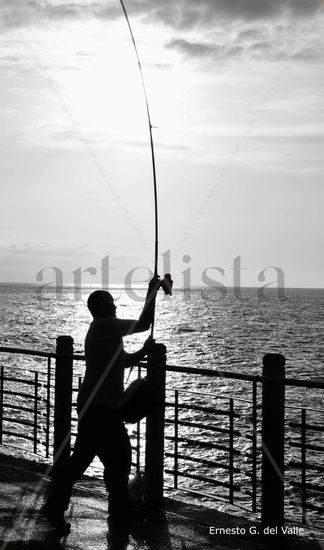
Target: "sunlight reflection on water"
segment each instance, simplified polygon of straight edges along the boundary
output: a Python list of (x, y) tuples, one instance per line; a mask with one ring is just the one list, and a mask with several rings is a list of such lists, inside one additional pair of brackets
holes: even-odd
[[(176, 290), (170, 299), (160, 294), (157, 307), (155, 338), (167, 346), (168, 365), (176, 365), (206, 368), (261, 375), (263, 354), (271, 352), (282, 353), (286, 358), (286, 376), (307, 379), (323, 379), (323, 336), (324, 290), (287, 289), (285, 302), (277, 298), (276, 291), (268, 291), (263, 301), (257, 298), (256, 289), (243, 289), (241, 299), (237, 299), (230, 290), (224, 298), (216, 291), (206, 291), (203, 298), (199, 289), (186, 292)], [(40, 291), (30, 286), (0, 285), (2, 334), (1, 345), (47, 351), (55, 351), (55, 340), (58, 335), (69, 334), (74, 338), (76, 353), (83, 353), (83, 342), (91, 318), (86, 306), (86, 298), (93, 289), (83, 288), (81, 295), (68, 288), (59, 293), (50, 288)], [(208, 379), (196, 376), (184, 376), (174, 373), (168, 375), (168, 383), (180, 387), (182, 392), (199, 392), (212, 407), (214, 393), (221, 400), (230, 396), (246, 397), (249, 391), (246, 384), (232, 380), (218, 379)], [(113, 289), (112, 293), (116, 300), (118, 317), (138, 319), (143, 303), (134, 300), (122, 289)], [(287, 388), (287, 401), (320, 408), (322, 404), (319, 394), (311, 390)], [(7, 364), (10, 368), (26, 374), (35, 368), (35, 358), (11, 356)], [(147, 335), (140, 334), (125, 338), (125, 348), (132, 352), (142, 344)], [(215, 457), (215, 452), (209, 453), (196, 447), (194, 456)], [(81, 363), (76, 363), (75, 375), (82, 375), (84, 367)], [(242, 440), (239, 445), (241, 450), (249, 450), (249, 444)], [(214, 474), (219, 480), (224, 478), (224, 471), (215, 470)], [(92, 474), (98, 474), (98, 463), (92, 466)], [(288, 448), (291, 458), (298, 459), (298, 455)], [(190, 394), (183, 394), (183, 401), (191, 400)], [(192, 417), (192, 412), (184, 413), (184, 420)], [(144, 297), (145, 291), (136, 290), (136, 295)], [(191, 489), (197, 485), (196, 481), (190, 480)], [(200, 422), (210, 422), (206, 415)], [(205, 435), (209, 439), (212, 435), (207, 431)], [(199, 433), (199, 438), (204, 437), (204, 433)], [(297, 436), (291, 433), (292, 440)], [(239, 475), (238, 483), (242, 482)], [(42, 360), (36, 360), (41, 365)]]
[[(260, 372), (263, 354), (270, 352), (279, 352), (286, 356), (287, 375), (302, 377), (323, 377), (322, 369), (324, 352), (323, 333), (324, 303), (324, 290), (291, 289), (285, 290), (287, 299), (283, 301), (277, 297), (275, 290), (268, 291), (265, 298), (261, 300), (257, 298), (256, 289), (242, 289), (242, 299), (236, 299), (230, 289), (224, 298), (215, 290), (204, 291), (203, 297), (199, 289), (185, 292), (177, 289), (171, 298), (160, 294), (157, 307), (155, 334), (156, 340), (166, 344), (169, 363), (209, 368), (217, 367), (252, 373)], [(40, 291), (31, 286), (0, 285), (1, 304), (2, 345), (16, 346), (49, 351), (55, 350), (55, 338), (61, 334), (73, 335), (76, 352), (82, 352), (84, 338), (91, 318), (86, 306), (86, 298), (93, 289), (83, 288), (80, 294), (71, 288), (65, 288), (60, 293), (49, 287)], [(138, 318), (143, 303), (133, 300), (122, 289), (111, 289), (118, 307), (117, 314), (123, 318)], [(135, 335), (125, 339), (126, 349), (133, 350), (145, 340), (145, 335)], [(136, 289), (136, 297), (144, 297), (145, 291)]]

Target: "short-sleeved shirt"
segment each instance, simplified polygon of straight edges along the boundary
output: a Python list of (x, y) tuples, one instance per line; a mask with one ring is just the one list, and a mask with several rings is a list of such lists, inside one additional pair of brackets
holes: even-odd
[(89, 404), (103, 405), (115, 408), (120, 400), (123, 390), (124, 371), (126, 364), (122, 337), (132, 332), (131, 329), (137, 322), (133, 320), (119, 319), (115, 317), (98, 318), (94, 319), (90, 325), (85, 340), (85, 349), (86, 369), (85, 376), (80, 388), (77, 401), (78, 405), (82, 406), (90, 399)]

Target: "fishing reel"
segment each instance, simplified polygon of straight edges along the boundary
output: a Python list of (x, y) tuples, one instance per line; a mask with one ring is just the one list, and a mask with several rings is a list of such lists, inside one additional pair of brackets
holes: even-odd
[(172, 293), (173, 281), (170, 274), (168, 273), (167, 273), (161, 281), (160, 285), (166, 295), (170, 295), (171, 297)]

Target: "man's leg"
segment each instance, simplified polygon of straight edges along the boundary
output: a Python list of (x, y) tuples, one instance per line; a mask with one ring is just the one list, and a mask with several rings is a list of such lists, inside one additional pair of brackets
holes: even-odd
[(44, 512), (53, 525), (56, 520), (60, 523), (60, 518), (64, 521), (64, 513), (68, 508), (73, 486), (91, 463), (95, 455), (94, 447), (95, 443), (92, 426), (91, 411), (87, 412), (79, 423), (78, 432), (75, 443), (74, 451), (64, 467), (59, 469), (53, 469), (53, 476), (46, 497), (44, 508)]
[(129, 506), (128, 482), (131, 465), (131, 447), (127, 431), (121, 418), (117, 412), (109, 412), (106, 414), (105, 429), (105, 436), (98, 444), (97, 453), (101, 461), (104, 465), (104, 479), (108, 492), (109, 512), (109, 516), (117, 520), (122, 520), (127, 515)]

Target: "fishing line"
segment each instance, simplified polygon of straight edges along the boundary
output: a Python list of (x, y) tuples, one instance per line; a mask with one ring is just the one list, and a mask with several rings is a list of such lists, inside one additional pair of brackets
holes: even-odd
[[(137, 48), (134, 36), (126, 10), (123, 0), (120, 0), (121, 5), (124, 13), (133, 44), (140, 73), (142, 85), (144, 93), (147, 117), (149, 130), (151, 154), (153, 178), (154, 196), (155, 231), (154, 260), (154, 276), (157, 276), (158, 272), (158, 212), (157, 189), (156, 171), (155, 160), (153, 136), (151, 119), (149, 106), (148, 99), (142, 67)], [(154, 329), (155, 311), (154, 309), (153, 319), (151, 327), (151, 337), (153, 337)]]

